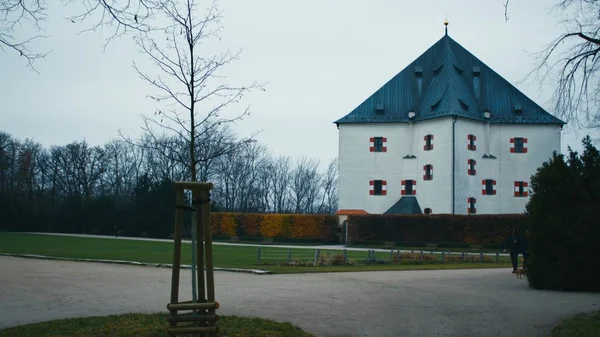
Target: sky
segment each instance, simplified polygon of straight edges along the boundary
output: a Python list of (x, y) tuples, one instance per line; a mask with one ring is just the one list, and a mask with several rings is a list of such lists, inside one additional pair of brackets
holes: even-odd
[[(544, 108), (551, 112), (552, 85), (541, 86), (533, 80), (518, 83), (537, 63), (532, 53), (539, 51), (564, 30), (559, 17), (548, 8), (553, 2), (538, 0), (518, 0), (510, 2), (510, 20), (505, 22), (503, 0), (431, 0), (409, 1), (385, 0), (360, 1), (310, 0), (296, 2), (275, 0), (221, 0), (219, 4), (224, 13), (222, 39), (199, 49), (209, 55), (223, 51), (243, 49), (239, 59), (223, 70), (230, 85), (241, 85), (256, 81), (265, 84), (266, 91), (254, 91), (244, 96), (242, 103), (250, 106), (252, 114), (233, 127), (241, 137), (260, 131), (257, 140), (268, 147), (274, 155), (317, 157), (323, 167), (338, 154), (338, 133), (334, 121), (348, 113), (442, 37), (447, 16), (450, 36)], [(74, 24), (64, 19), (80, 8), (51, 5), (44, 30), (49, 37), (31, 46), (41, 51), (53, 50), (48, 56), (35, 64), (38, 74), (27, 68), (25, 61), (13, 52), (0, 53), (0, 130), (21, 139), (31, 138), (46, 146), (61, 145), (85, 139), (90, 145), (102, 145), (118, 136), (118, 130), (132, 137), (141, 134), (142, 115), (153, 115), (157, 104), (146, 96), (154, 92), (152, 87), (139, 78), (132, 66), (133, 61), (149, 73), (158, 73), (145, 55), (141, 54), (129, 35), (114, 41), (103, 51), (104, 42), (109, 32), (80, 32), (92, 23)], [(570, 145), (575, 150), (581, 149), (580, 140), (589, 130), (563, 132), (562, 152)], [(22, 27), (17, 33), (22, 36), (34, 33), (30, 28)]]

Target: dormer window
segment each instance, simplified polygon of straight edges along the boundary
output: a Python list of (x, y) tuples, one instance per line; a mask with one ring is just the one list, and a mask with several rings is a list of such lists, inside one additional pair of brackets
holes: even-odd
[(475, 94), (476, 98), (479, 98), (480, 94), (480, 67), (478, 66), (473, 66), (473, 91)]
[(420, 96), (422, 92), (423, 73), (422, 67), (420, 66), (415, 66), (415, 74), (417, 87), (418, 95)]

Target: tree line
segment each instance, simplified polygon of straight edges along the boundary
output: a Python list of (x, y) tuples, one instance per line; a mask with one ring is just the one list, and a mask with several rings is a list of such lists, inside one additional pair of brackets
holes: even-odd
[[(85, 141), (75, 141), (66, 145), (46, 147), (30, 139), (20, 140), (5, 132), (0, 133), (0, 230), (112, 234), (134, 236), (167, 237), (172, 231), (175, 202), (172, 181), (190, 181), (189, 159), (176, 157), (189, 144), (174, 136), (145, 134), (134, 142), (124, 138), (114, 139), (102, 146), (92, 146)], [(235, 212), (282, 213), (334, 213), (337, 209), (337, 159), (333, 159), (322, 171), (317, 159), (304, 157), (294, 160), (288, 156), (275, 156), (263, 145), (256, 142), (240, 142), (235, 134), (227, 127), (213, 128), (195, 144), (198, 155), (198, 180), (213, 182), (214, 186), (211, 196), (213, 211)], [(230, 144), (242, 144), (232, 149)], [(220, 153), (221, 148), (229, 149)]]

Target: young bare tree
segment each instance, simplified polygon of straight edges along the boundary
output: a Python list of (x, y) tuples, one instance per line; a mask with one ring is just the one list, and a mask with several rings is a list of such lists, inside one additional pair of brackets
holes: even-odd
[[(264, 89), (256, 83), (244, 86), (233, 86), (228, 84), (221, 72), (229, 64), (238, 59), (240, 52), (233, 53), (228, 51), (214, 55), (207, 55), (201, 46), (220, 36), (222, 15), (215, 1), (205, 10), (198, 5), (202, 1), (188, 0), (164, 0), (155, 2), (153, 8), (157, 20), (163, 20), (168, 23), (161, 31), (140, 32), (135, 38), (135, 42), (143, 54), (151, 60), (159, 75), (152, 75), (147, 70), (143, 70), (134, 62), (133, 66), (141, 78), (156, 89), (156, 94), (147, 96), (160, 105), (165, 104), (151, 116), (143, 115), (144, 129), (155, 141), (157, 138), (156, 129), (173, 134), (177, 140), (176, 144), (167, 148), (162, 153), (167, 156), (176, 158), (188, 167), (191, 181), (198, 181), (198, 165), (228, 153), (233, 152), (254, 140), (255, 133), (248, 138), (236, 139), (224, 139), (214, 136), (221, 131), (224, 125), (232, 124), (250, 114), (249, 107), (241, 108), (235, 106), (242, 98), (245, 93), (257, 88)], [(195, 226), (192, 226), (192, 289), (193, 301), (197, 300), (195, 276)], [(198, 144), (203, 143), (202, 150), (198, 156)], [(195, 213), (192, 213), (192, 223), (195, 223)], [(213, 138), (224, 141), (212, 142)]]

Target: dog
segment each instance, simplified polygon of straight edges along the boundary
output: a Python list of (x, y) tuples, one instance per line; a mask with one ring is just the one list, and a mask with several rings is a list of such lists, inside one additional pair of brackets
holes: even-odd
[(522, 278), (527, 275), (527, 270), (522, 268), (518, 268), (516, 271), (517, 278)]

